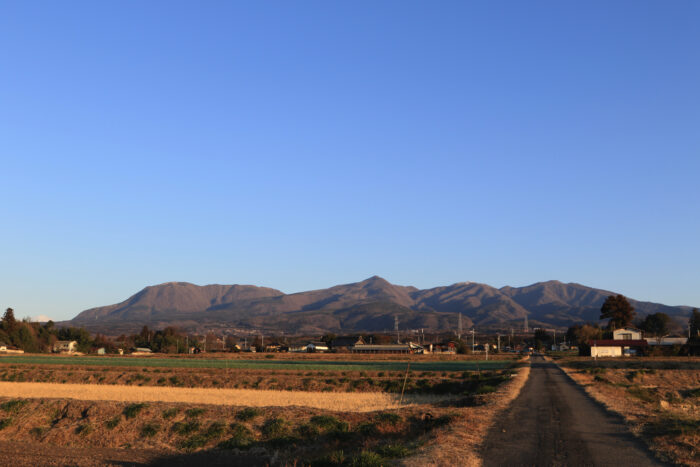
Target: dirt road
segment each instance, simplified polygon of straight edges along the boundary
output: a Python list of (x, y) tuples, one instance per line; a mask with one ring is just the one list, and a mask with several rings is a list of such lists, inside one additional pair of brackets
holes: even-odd
[(628, 430), (621, 419), (609, 413), (589, 397), (556, 366), (540, 357), (533, 357), (530, 376), (520, 395), (506, 412), (504, 416), (488, 434), (483, 453), (484, 465), (488, 467), (495, 466), (597, 466), (634, 467), (665, 465), (654, 458), (643, 443), (635, 438)]

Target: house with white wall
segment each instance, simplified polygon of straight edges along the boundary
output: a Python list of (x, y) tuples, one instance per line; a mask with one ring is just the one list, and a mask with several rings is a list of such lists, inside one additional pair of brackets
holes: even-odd
[(638, 329), (630, 327), (626, 327), (613, 330), (613, 339), (597, 340), (590, 341), (591, 357), (616, 357), (638, 355), (642, 354), (644, 350), (648, 345), (647, 341), (642, 338), (642, 331)]

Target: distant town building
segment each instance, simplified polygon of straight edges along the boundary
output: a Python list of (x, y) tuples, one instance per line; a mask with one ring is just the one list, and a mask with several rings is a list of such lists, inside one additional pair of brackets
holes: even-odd
[(666, 336), (662, 337), (645, 338), (649, 346), (664, 346), (685, 345), (689, 339), (687, 337), (677, 336)]
[(318, 353), (326, 352), (330, 351), (328, 345), (324, 342), (309, 342), (306, 347), (306, 351), (310, 353)]
[(421, 346), (410, 342), (405, 344), (362, 344), (353, 346), (351, 351), (354, 353), (373, 353), (404, 354), (423, 353), (425, 349)]
[(290, 343), (288, 346), (288, 351), (296, 353), (307, 352), (307, 343), (305, 342), (298, 342), (294, 343)]
[(361, 345), (366, 344), (361, 336), (353, 336), (351, 337), (339, 337), (331, 341), (329, 345), (330, 349), (336, 352), (347, 352), (352, 350), (355, 345)]
[(73, 353), (77, 351), (77, 341), (67, 341), (59, 340), (54, 343), (53, 348), (53, 352), (58, 353)]
[(272, 343), (265, 346), (265, 352), (271, 353), (272, 352), (287, 352), (289, 351), (289, 347), (287, 345), (279, 343)]

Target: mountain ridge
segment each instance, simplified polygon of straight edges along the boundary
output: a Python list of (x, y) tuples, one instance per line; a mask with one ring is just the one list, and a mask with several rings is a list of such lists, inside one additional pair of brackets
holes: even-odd
[[(186, 282), (170, 282), (148, 286), (120, 303), (85, 310), (71, 320), (60, 324), (76, 325), (101, 332), (134, 332), (144, 325), (153, 327), (176, 326), (189, 330), (216, 329), (262, 330), (289, 334), (298, 333), (379, 331), (393, 329), (394, 317), (398, 316), (402, 327), (438, 330), (457, 329), (458, 314), (462, 314), (463, 330), (475, 326), (495, 329), (522, 328), (526, 317), (531, 327), (564, 327), (588, 321), (598, 321), (601, 306), (606, 297), (615, 293), (606, 290), (552, 280), (521, 287), (506, 286), (499, 288), (476, 282), (462, 282), (426, 289), (393, 284), (377, 275), (362, 281), (303, 292), (287, 294), (272, 288), (237, 284), (231, 285), (211, 284), (201, 286)], [(629, 299), (640, 317), (663, 310), (679, 322), (689, 315), (691, 307), (666, 305)]]

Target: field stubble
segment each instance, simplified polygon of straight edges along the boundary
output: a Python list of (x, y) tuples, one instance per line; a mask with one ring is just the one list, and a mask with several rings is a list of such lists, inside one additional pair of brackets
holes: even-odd
[(575, 359), (561, 362), (561, 366), (571, 378), (583, 386), (587, 393), (611, 410), (623, 416), (632, 432), (643, 439), (660, 457), (679, 464), (696, 466), (700, 465), (700, 378), (699, 359), (671, 359), (604, 360), (596, 363), (589, 360)]
[(0, 397), (12, 397), (20, 394), (25, 398), (48, 399), (73, 399), (89, 401), (158, 402), (260, 407), (275, 406), (300, 406), (331, 410), (361, 412), (397, 408), (403, 405), (431, 404), (448, 400), (452, 397), (423, 394), (406, 394), (403, 398), (403, 404), (400, 404), (400, 395), (385, 393), (343, 393), (241, 389), (182, 388), (172, 387), (141, 387), (114, 385), (68, 384), (13, 382), (0, 382)]

